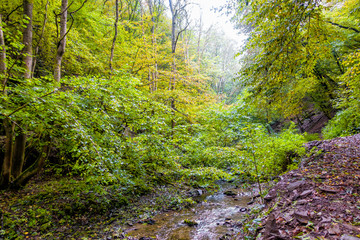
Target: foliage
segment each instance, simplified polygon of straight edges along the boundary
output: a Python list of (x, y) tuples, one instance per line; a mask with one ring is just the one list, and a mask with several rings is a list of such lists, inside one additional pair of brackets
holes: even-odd
[[(129, 194), (117, 185), (107, 186), (94, 185), (87, 183), (81, 179), (70, 179), (61, 177), (59, 178), (46, 179), (39, 184), (30, 183), (27, 188), (17, 192), (7, 191), (1, 191), (2, 200), (0, 204), (2, 219), (2, 228), (0, 232), (0, 237), (7, 239), (44, 238), (67, 238), (71, 236), (75, 238), (80, 238), (86, 235), (92, 236), (98, 239), (98, 234), (108, 225), (116, 220), (119, 224), (132, 223), (131, 218), (134, 221), (140, 221), (152, 216), (159, 211), (166, 209), (180, 209), (195, 203), (190, 199), (188, 199), (182, 186), (159, 187), (151, 194), (142, 197), (136, 196), (140, 193)], [(109, 229), (108, 231), (118, 232), (118, 224), (116, 229)], [(91, 223), (92, 228), (88, 228)]]
[[(289, 128), (284, 130), (280, 134), (268, 135), (265, 128), (263, 126), (251, 127), (246, 128), (246, 137), (239, 147), (243, 149), (243, 151), (246, 155), (247, 162), (245, 163), (246, 169), (254, 179), (258, 174), (262, 179), (262, 180), (271, 178), (285, 171), (293, 165), (297, 165), (302, 157), (305, 153), (305, 149), (304, 146), (305, 140), (304, 136), (296, 133), (295, 125), (291, 124)], [(256, 168), (258, 168), (258, 173), (256, 172)]]

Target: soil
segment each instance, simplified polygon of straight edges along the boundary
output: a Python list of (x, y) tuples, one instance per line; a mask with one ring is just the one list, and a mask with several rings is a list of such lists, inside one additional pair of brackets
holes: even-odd
[[(261, 221), (256, 230), (254, 235), (259, 239), (340, 239), (345, 240), (360, 239), (360, 134), (357, 135), (324, 141), (317, 141), (309, 142), (306, 146), (309, 152), (308, 157), (304, 159), (299, 169), (291, 171), (281, 176), (280, 179), (264, 198), (265, 207), (262, 212), (268, 213)], [(237, 235), (236, 239), (244, 239), (246, 235), (242, 234)]]

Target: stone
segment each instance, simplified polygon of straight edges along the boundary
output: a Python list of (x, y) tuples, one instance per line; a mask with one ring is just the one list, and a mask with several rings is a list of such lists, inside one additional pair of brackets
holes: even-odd
[(233, 190), (228, 190), (224, 192), (225, 195), (230, 196), (235, 196), (238, 194)]
[(185, 224), (191, 227), (199, 225), (198, 224), (198, 222), (186, 219), (184, 221)]
[(199, 189), (194, 189), (189, 192), (189, 196), (193, 197), (197, 197), (203, 195), (203, 190)]
[(285, 212), (283, 216), (282, 216), (285, 221), (288, 222), (289, 222), (293, 219), (294, 211), (289, 211), (291, 212)]
[(277, 226), (276, 221), (274, 214), (270, 214), (265, 224), (264, 239), (271, 239), (275, 235), (279, 236), (280, 234), (279, 230)]
[(269, 192), (264, 198), (265, 201), (270, 201), (276, 197), (276, 190), (274, 189), (270, 190)]
[(352, 236), (345, 234), (346, 235), (342, 235), (340, 239), (341, 240), (360, 240), (360, 238)]
[(301, 199), (302, 198), (307, 197), (309, 195), (313, 193), (313, 191), (311, 190), (306, 190), (304, 191), (300, 194)]
[(343, 223), (343, 225), (342, 223), (343, 227), (347, 228), (349, 230), (354, 231), (358, 233), (360, 233), (360, 228), (349, 224)]
[(292, 183), (288, 184), (287, 188), (289, 191), (293, 191), (295, 189), (300, 187), (305, 184), (305, 181), (299, 181)]
[(299, 197), (300, 196), (297, 190), (293, 190), (293, 191), (292, 195), (293, 193), (292, 200), (292, 201), (296, 201)]
[(305, 211), (298, 211), (294, 213), (294, 215), (297, 221), (298, 220), (300, 223), (307, 224), (310, 219), (307, 212)]
[(333, 225), (328, 231), (330, 235), (339, 235), (341, 232), (339, 225), (340, 224), (335, 224), (337, 225)]
[(246, 212), (247, 210), (247, 208), (242, 208), (241, 207), (240, 212)]
[(331, 193), (336, 193), (340, 192), (340, 190), (333, 187), (327, 186), (323, 186), (319, 187), (320, 190), (324, 192)]
[(297, 204), (298, 205), (302, 205), (307, 204), (308, 201), (304, 199), (297, 201), (296, 205)]

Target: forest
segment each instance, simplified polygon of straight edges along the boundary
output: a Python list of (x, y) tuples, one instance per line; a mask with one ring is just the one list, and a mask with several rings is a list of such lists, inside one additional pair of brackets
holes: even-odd
[(169, 206), (178, 209), (194, 204), (193, 199), (182, 195), (182, 190), (197, 189), (216, 191), (218, 181), (255, 184), (260, 187), (262, 183), (271, 181), (281, 174), (297, 168), (306, 153), (305, 142), (353, 135), (360, 132), (360, 2), (355, 0), (228, 0), (218, 11), (230, 16), (237, 31), (248, 36), (241, 48), (218, 28), (204, 24), (200, 16), (191, 16), (191, 9), (198, 6), (188, 0), (0, 0), (0, 78), (1, 82), (0, 105), (0, 238), (11, 239), (72, 239), (82, 239), (84, 232), (71, 229), (59, 231), (63, 227), (88, 225), (108, 221), (109, 212), (134, 205), (135, 199), (161, 192), (156, 204), (146, 208), (140, 208), (131, 216), (117, 217), (123, 221), (160, 211)]

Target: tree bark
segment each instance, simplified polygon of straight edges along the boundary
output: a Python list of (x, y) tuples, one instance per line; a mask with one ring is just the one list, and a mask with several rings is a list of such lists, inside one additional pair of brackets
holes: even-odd
[(202, 15), (200, 16), (199, 29), (199, 33), (198, 37), (197, 46), (198, 62), (198, 73), (201, 73), (201, 57), (200, 48), (202, 33)]
[(37, 160), (28, 168), (23, 172), (22, 171), (21, 175), (16, 178), (12, 184), (11, 187), (16, 189), (20, 188), (26, 184), (33, 176), (40, 172), (40, 171), (43, 167), (48, 156), (50, 151), (50, 144), (49, 146), (48, 144), (43, 147), (42, 152)]
[(32, 73), (31, 77), (34, 77), (34, 74), (37, 61), (37, 57), (39, 52), (40, 46), (40, 44), (43, 38), (47, 21), (48, 17), (48, 10), (49, 0), (47, 0), (47, 2), (45, 6), (44, 20), (43, 23), (42, 30), (40, 35), (39, 40), (35, 49), (35, 53), (33, 58), (32, 69)]
[(57, 52), (55, 60), (54, 76), (55, 82), (60, 83), (61, 76), (61, 72), (62, 58), (65, 52), (66, 44), (67, 21), (67, 12), (68, 0), (62, 0), (61, 10), (60, 17), (60, 39), (57, 48)]
[(0, 188), (6, 187), (10, 183), (12, 164), (13, 144), (13, 139), (14, 125), (10, 123), (9, 119), (4, 119), (3, 124), (5, 131), (6, 136), (5, 141), (5, 153), (2, 165), (2, 168), (0, 178)]
[(25, 71), (24, 75), (25, 79), (30, 79), (32, 74), (31, 75), (32, 65), (32, 46), (33, 32), (32, 28), (33, 10), (33, 1), (31, 0), (24, 0), (23, 3), (24, 11), (24, 15), (28, 22), (26, 23), (26, 27), (24, 30), (23, 35), (24, 51), (23, 49), (24, 57), (23, 59), (25, 67)]
[(21, 133), (15, 137), (15, 142), (13, 151), (12, 164), (12, 168), (11, 175), (15, 178), (16, 178), (22, 173), (25, 157), (26, 137), (27, 136), (23, 133)]
[(109, 66), (111, 74), (112, 74), (113, 70), (112, 62), (113, 62), (114, 53), (116, 41), (118, 33), (118, 29), (119, 11), (119, 0), (116, 0), (115, 3), (116, 7), (115, 11), (116, 11), (115, 17), (114, 28), (114, 36), (112, 44), (110, 57)]
[[(156, 9), (155, 5), (156, 5), (155, 1), (151, 0), (147, 0), (147, 3), (149, 8), (149, 12), (151, 16), (152, 25), (151, 29), (152, 37), (153, 55), (152, 57), (154, 60), (154, 68), (152, 72), (150, 68), (149, 69), (149, 77), (151, 82), (150, 87), (150, 92), (153, 92), (157, 90), (157, 82), (158, 70), (157, 53), (157, 49), (156, 44), (157, 46), (157, 41), (155, 33), (157, 21), (159, 16), (155, 17), (154, 13), (155, 14)], [(159, 6), (157, 7), (158, 11), (156, 14), (158, 14), (160, 7), (160, 2), (158, 2)]]
[[(0, 73), (1, 75), (5, 75), (6, 71), (6, 54), (5, 43), (3, 31), (2, 26), (2, 16), (0, 13)], [(5, 76), (3, 76), (2, 84), (5, 85), (6, 83)]]

